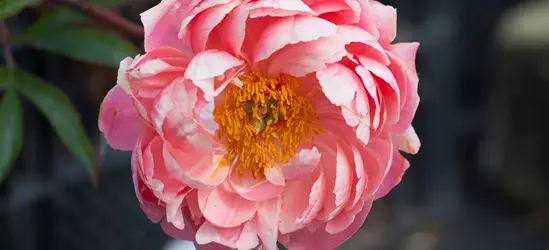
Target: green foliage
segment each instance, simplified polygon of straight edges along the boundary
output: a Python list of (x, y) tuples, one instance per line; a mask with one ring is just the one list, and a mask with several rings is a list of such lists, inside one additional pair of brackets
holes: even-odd
[(9, 90), (4, 93), (0, 102), (0, 182), (5, 178), (17, 157), (22, 147), (23, 134), (22, 131), (22, 112), (18, 94), (13, 90)]
[(19, 13), (22, 9), (29, 5), (36, 4), (40, 2), (40, 0), (0, 0), (0, 20), (2, 20), (15, 15)]
[[(9, 89), (8, 93), (15, 90), (19, 92), (29, 100), (47, 119), (53, 128), (71, 153), (83, 163), (84, 163), (94, 182), (97, 177), (94, 161), (94, 152), (89, 138), (86, 134), (80, 122), (80, 117), (76, 110), (62, 92), (54, 86), (37, 77), (18, 69), (14, 69), (0, 68), (0, 79), (12, 79), (13, 83), (7, 85)], [(0, 120), (5, 116), (0, 114)]]
[(134, 55), (138, 53), (137, 49), (129, 42), (123, 39), (111, 31), (94, 28), (82, 27), (81, 23), (87, 19), (79, 13), (64, 9), (46, 15), (37, 21), (23, 34), (15, 40), (36, 48), (70, 57), (74, 59), (108, 66), (117, 67), (123, 58)]

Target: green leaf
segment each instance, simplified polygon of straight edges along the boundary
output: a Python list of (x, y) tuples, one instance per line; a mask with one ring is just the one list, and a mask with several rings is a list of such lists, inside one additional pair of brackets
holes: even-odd
[(19, 41), (36, 48), (63, 55), (79, 60), (87, 62), (96, 63), (107, 66), (118, 67), (120, 61), (125, 57), (134, 55), (138, 53), (137, 49), (130, 43), (111, 32), (103, 30), (91, 28), (82, 28), (78, 29), (73, 28), (67, 29), (52, 30), (48, 32), (33, 33), (29, 33), (21, 37)]
[(278, 242), (277, 241), (277, 245), (280, 250), (288, 250), (282, 243)]
[(63, 55), (78, 60), (114, 67), (118, 67), (121, 60), (128, 56), (133, 56), (138, 53), (137, 48), (131, 43), (110, 31), (95, 28), (83, 27), (78, 26), (89, 19), (84, 15), (69, 9), (61, 9), (45, 15), (38, 20), (23, 34), (15, 38), (15, 42), (23, 43), (36, 48)]
[(8, 90), (3, 95), (0, 105), (0, 184), (7, 175), (18, 155), (22, 147), (22, 140), (23, 136), (22, 125), (22, 112), (19, 97), (15, 90)]
[(0, 0), (0, 20), (2, 20), (15, 15), (19, 13), (26, 6), (39, 3), (39, 0)]
[[(59, 89), (52, 85), (37, 77), (20, 70), (13, 70), (17, 86), (21, 93), (45, 116), (70, 152), (85, 165), (94, 182), (97, 180), (97, 173), (94, 162), (94, 154), (92, 145), (81, 124), (79, 114), (63, 93)], [(0, 70), (0, 74), (5, 70)]]
[(113, 7), (119, 4), (120, 4), (121, 0), (92, 0), (89, 2), (95, 5), (107, 7)]

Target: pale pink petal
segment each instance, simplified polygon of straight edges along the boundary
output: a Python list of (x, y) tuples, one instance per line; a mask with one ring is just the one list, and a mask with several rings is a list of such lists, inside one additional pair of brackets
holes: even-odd
[(338, 106), (349, 104), (354, 97), (357, 90), (362, 84), (360, 78), (350, 69), (338, 63), (330, 64), (324, 69), (315, 73), (323, 92), (330, 102)]
[(284, 176), (281, 170), (277, 167), (270, 167), (272, 168), (267, 168), (265, 171), (265, 176), (268, 181), (275, 185), (282, 186), (286, 185), (285, 184), (285, 181)]
[(413, 127), (411, 126), (405, 130), (404, 134), (400, 135), (397, 140), (398, 145), (397, 145), (399, 150), (403, 151), (410, 154), (417, 154), (421, 145), (421, 143)]
[(269, 250), (277, 250), (278, 224), (281, 211), (282, 201), (279, 195), (267, 201), (262, 202), (258, 208), (256, 218), (255, 216), (257, 227), (257, 233), (261, 240), (262, 244), (262, 249)]
[(226, 50), (237, 58), (240, 54), (241, 49), (244, 42), (246, 31), (246, 21), (248, 17), (249, 13), (249, 5), (239, 5), (226, 17), (223, 24), (222, 37), (222, 43), (226, 48)]
[(380, 39), (382, 42), (389, 43), (395, 39), (397, 31), (397, 16), (396, 9), (391, 6), (385, 5), (377, 1), (364, 1), (369, 2), (369, 6), (364, 9), (368, 14), (368, 19), (376, 26), (379, 31), (380, 35)]
[(127, 151), (132, 150), (135, 146), (140, 133), (140, 120), (134, 108), (132, 96), (126, 93), (118, 84), (111, 89), (103, 101), (101, 105), (99, 117), (99, 130), (103, 132), (108, 144), (114, 149)]
[(315, 146), (310, 149), (303, 149), (298, 152), (288, 163), (281, 166), (283, 177), (288, 180), (301, 177), (305, 175), (310, 174), (315, 170), (319, 163), (321, 158), (321, 154)]
[(396, 185), (400, 183), (402, 177), (409, 166), (409, 162), (396, 150), (393, 154), (393, 158), (392, 163), (390, 169), (379, 188), (375, 194), (375, 199), (379, 199), (387, 195)]
[(216, 6), (206, 10), (196, 16), (197, 17), (193, 20), (193, 24), (191, 31), (191, 46), (194, 53), (199, 53), (204, 51), (206, 47), (207, 40), (214, 27), (220, 24), (227, 14), (228, 14), (237, 6), (238, 2), (236, 1), (229, 2), (231, 3)]
[(377, 129), (379, 127), (381, 119), (381, 106), (378, 94), (377, 84), (374, 78), (370, 72), (361, 66), (357, 66), (355, 69), (356, 72), (360, 77), (368, 93), (373, 105), (369, 105), (370, 109), (370, 113), (374, 115), (371, 118), (371, 124), (373, 129)]
[(216, 227), (207, 221), (198, 229), (196, 236), (196, 240), (199, 245), (207, 244), (213, 242), (221, 244), (234, 249), (240, 249), (247, 250), (255, 248), (259, 243), (255, 230), (254, 223), (250, 222), (246, 222), (243, 226), (230, 228), (222, 228)]
[(307, 5), (300, 0), (261, 0), (256, 2), (250, 9), (250, 17), (255, 18), (267, 16), (276, 16), (274, 17), (291, 16), (301, 14), (311, 14), (314, 12)]
[(293, 250), (307, 250), (311, 249), (320, 250), (330, 250), (335, 248), (355, 234), (358, 229), (362, 226), (370, 210), (372, 204), (369, 202), (364, 205), (363, 210), (357, 214), (352, 224), (343, 231), (337, 234), (331, 234), (320, 228), (311, 233), (308, 229), (303, 229), (291, 234), (289, 242), (284, 246), (287, 248)]
[(167, 222), (169, 222), (175, 227), (179, 229), (184, 229), (185, 227), (185, 221), (183, 217), (182, 206), (183, 201), (185, 197), (191, 190), (190, 188), (187, 189), (177, 194), (177, 196), (166, 204), (166, 218)]
[(223, 155), (216, 155), (213, 150), (193, 150), (189, 148), (183, 150), (176, 148), (168, 142), (164, 142), (163, 147), (162, 154), (167, 166), (168, 170), (174, 177), (179, 179), (191, 187), (196, 188), (200, 188), (213, 187), (221, 184), (227, 178), (229, 171), (229, 166), (222, 164)]
[(126, 70), (129, 68), (133, 61), (133, 59), (129, 57), (127, 57), (120, 62), (119, 68), (117, 74), (117, 85), (121, 87), (126, 93), (131, 94), (130, 84), (128, 80), (128, 78), (126, 74)]
[(290, 233), (305, 227), (310, 222), (315, 218), (321, 209), (324, 201), (325, 192), (325, 180), (324, 175), (321, 171), (317, 178), (313, 175), (306, 176), (293, 182), (287, 186), (285, 191), (282, 196), (282, 201), (281, 216), (279, 222), (279, 229), (282, 234)]
[(236, 193), (229, 190), (222, 185), (212, 190), (202, 189), (198, 189), (198, 202), (200, 209), (207, 220), (214, 225), (221, 227), (236, 227), (253, 218), (257, 210), (259, 203), (257, 202), (246, 200)]
[(390, 46), (388, 50), (392, 53), (399, 57), (404, 63), (404, 66), (411, 71), (411, 73), (416, 75), (417, 77), (416, 64), (416, 55), (419, 47), (419, 43), (415, 42), (411, 43), (401, 43), (395, 44)]
[(215, 88), (213, 78), (223, 75), (228, 70), (241, 65), (245, 62), (226, 52), (217, 50), (207, 50), (209, 51), (202, 52), (198, 54), (193, 58), (185, 72), (185, 78), (189, 79), (206, 94), (204, 96), (213, 96)]
[(336, 30), (336, 25), (322, 19), (316, 17), (304, 16), (291, 16), (279, 19), (265, 28), (260, 38), (255, 47), (253, 58), (256, 62), (266, 59), (275, 52), (289, 44), (295, 44), (301, 42), (307, 42), (315, 40), (321, 37), (326, 37), (335, 34)]

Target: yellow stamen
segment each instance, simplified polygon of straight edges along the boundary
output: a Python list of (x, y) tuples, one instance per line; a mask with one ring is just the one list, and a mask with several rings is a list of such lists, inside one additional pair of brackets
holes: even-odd
[(236, 168), (236, 174), (250, 174), (256, 177), (262, 177), (266, 168), (272, 167), (276, 164), (286, 163), (291, 159), (302, 144), (313, 140), (315, 135), (321, 132), (317, 115), (312, 105), (310, 93), (298, 94), (300, 83), (296, 78), (285, 76), (274, 78), (268, 78), (254, 72), (237, 77), (243, 85), (238, 87), (233, 85), (228, 86), (225, 91), (224, 100), (217, 104), (214, 111), (215, 120), (220, 125), (217, 134), (219, 140), (225, 144), (228, 152), (225, 156), (225, 162), (233, 162), (238, 157), (239, 161)]

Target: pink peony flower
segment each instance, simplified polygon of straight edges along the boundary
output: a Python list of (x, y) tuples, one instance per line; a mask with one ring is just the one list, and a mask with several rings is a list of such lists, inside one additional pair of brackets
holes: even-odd
[(276, 249), (277, 240), (290, 249), (333, 249), (354, 234), (363, 223), (374, 201), (385, 195), (398, 183), (409, 164), (398, 151), (417, 153), (420, 143), (411, 125), (419, 100), (417, 89), (418, 79), (415, 67), (416, 43), (392, 44), (396, 34), (396, 10), (372, 0), (166, 0), (141, 15), (145, 30), (145, 55), (121, 61), (118, 82), (104, 100), (100, 116), (100, 128), (113, 148), (124, 150), (133, 148), (132, 167), (136, 193), (143, 209), (152, 221), (159, 222), (167, 233), (177, 238), (194, 241), (197, 247), (255, 249), (260, 245), (267, 250)]

